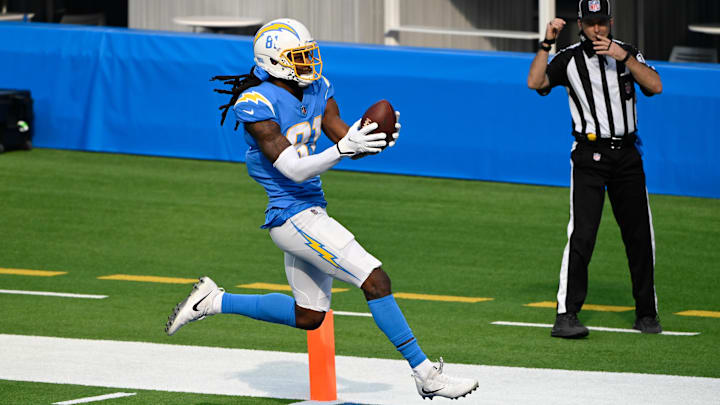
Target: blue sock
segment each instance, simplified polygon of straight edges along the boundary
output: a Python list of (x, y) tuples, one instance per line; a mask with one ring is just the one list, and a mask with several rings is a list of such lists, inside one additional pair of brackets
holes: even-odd
[(428, 358), (421, 349), (395, 300), (393, 294), (377, 299), (368, 301), (368, 305), (375, 321), (377, 325), (385, 334), (403, 356), (409, 363), (412, 369)]
[(233, 313), (243, 315), (255, 319), (274, 323), (283, 324), (293, 327), (296, 327), (295, 312), (295, 300), (291, 297), (284, 294), (274, 293), (263, 295), (244, 295), (224, 293), (222, 300), (222, 313)]

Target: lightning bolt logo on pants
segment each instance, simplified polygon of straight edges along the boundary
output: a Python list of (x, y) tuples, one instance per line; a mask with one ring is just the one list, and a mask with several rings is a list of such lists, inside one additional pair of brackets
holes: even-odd
[(338, 264), (336, 260), (338, 257), (326, 249), (324, 245), (310, 236), (304, 232), (297, 226), (291, 221), (292, 224), (298, 232), (306, 241), (306, 245), (319, 254), (317, 255), (333, 266), (333, 267), (346, 273), (354, 278), (358, 279), (358, 278)]

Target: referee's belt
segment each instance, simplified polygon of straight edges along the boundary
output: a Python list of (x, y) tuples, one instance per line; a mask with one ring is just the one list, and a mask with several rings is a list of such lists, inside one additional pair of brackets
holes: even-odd
[(582, 143), (607, 147), (611, 149), (623, 149), (621, 148), (632, 146), (636, 143), (637, 137), (635, 133), (628, 134), (620, 137), (612, 137), (606, 138), (600, 137), (592, 133), (584, 134), (576, 132), (572, 132), (577, 142)]

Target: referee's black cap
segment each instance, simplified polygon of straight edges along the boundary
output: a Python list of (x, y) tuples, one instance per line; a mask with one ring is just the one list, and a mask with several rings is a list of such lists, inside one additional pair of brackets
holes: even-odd
[(611, 13), (609, 0), (580, 0), (578, 6), (578, 19), (582, 20), (587, 19), (607, 19), (611, 18)]

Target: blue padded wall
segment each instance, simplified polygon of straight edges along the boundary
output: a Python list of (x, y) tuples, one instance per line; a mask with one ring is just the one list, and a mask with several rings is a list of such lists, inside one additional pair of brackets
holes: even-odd
[[(0, 88), (31, 89), (36, 104), (35, 146), (41, 147), (235, 161), (243, 161), (246, 147), (239, 132), (234, 132), (232, 115), (221, 129), (219, 107), (228, 97), (211, 92), (217, 82), (208, 82), (212, 75), (247, 73), (252, 63), (251, 37), (161, 32), (28, 23), (0, 23)], [(400, 111), (403, 129), (397, 146), (377, 156), (340, 162), (339, 169), (563, 186), (569, 185), (569, 154), (572, 141), (567, 96), (561, 87), (544, 98), (526, 88), (526, 76), (533, 54), (426, 49), (345, 44), (321, 42), (324, 74), (333, 83), (343, 119), (351, 124), (374, 102), (385, 97)], [(664, 93), (649, 99), (641, 95), (638, 103), (640, 136), (643, 140), (649, 192), (720, 198), (720, 167), (714, 160), (720, 149), (716, 134), (720, 125), (720, 68), (716, 65), (686, 65), (655, 62), (664, 84)], [(325, 139), (318, 148), (330, 146)]]

